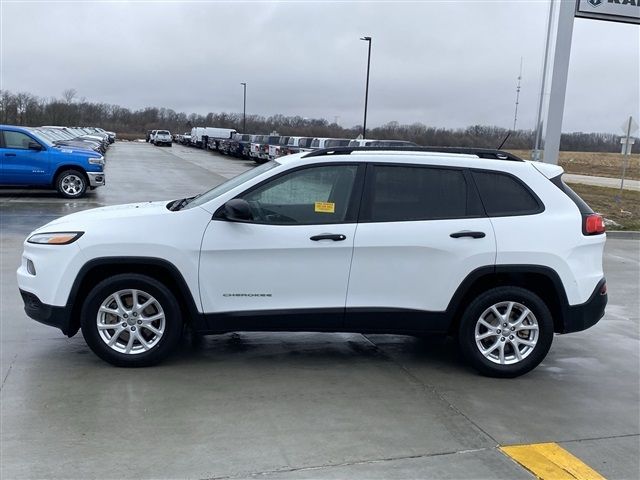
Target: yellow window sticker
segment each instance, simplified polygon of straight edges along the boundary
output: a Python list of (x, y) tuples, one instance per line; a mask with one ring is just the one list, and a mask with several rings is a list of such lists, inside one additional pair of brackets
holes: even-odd
[(315, 202), (315, 212), (324, 213), (335, 213), (335, 203), (329, 202)]

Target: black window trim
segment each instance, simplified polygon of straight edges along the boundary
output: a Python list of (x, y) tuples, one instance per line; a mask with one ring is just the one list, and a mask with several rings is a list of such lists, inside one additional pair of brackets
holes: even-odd
[[(367, 167), (363, 189), (361, 205), (359, 210), (358, 223), (386, 223), (409, 222), (419, 222), (484, 218), (486, 217), (486, 211), (481, 200), (480, 194), (469, 172), (468, 168), (461, 166), (435, 165), (431, 164), (411, 163), (383, 162), (367, 162)], [(373, 174), (376, 166), (415, 167), (427, 169), (448, 170), (452, 170), (462, 172), (468, 189), (470, 194), (474, 194), (480, 203), (479, 213), (470, 215), (432, 218), (401, 220), (374, 220), (363, 216), (366, 212), (370, 215), (368, 208), (372, 203)]]
[[(546, 208), (544, 204), (537, 194), (524, 182), (514, 174), (500, 170), (491, 169), (469, 168), (469, 177), (473, 183), (477, 192), (485, 214), (489, 218), (497, 218), (519, 216), (527, 216), (536, 215), (544, 212)], [(537, 209), (525, 211), (509, 213), (505, 213), (497, 215), (489, 215), (485, 206), (480, 190), (477, 186), (472, 172), (500, 174), (512, 178), (515, 182), (521, 186), (531, 195), (538, 205)]]
[[(343, 162), (327, 162), (302, 165), (292, 168), (270, 177), (250, 187), (234, 197), (234, 199), (242, 197), (266, 184), (279, 178), (297, 171), (326, 166), (357, 166), (356, 175), (354, 181), (354, 185), (345, 216), (345, 220), (339, 222), (329, 223), (305, 223), (283, 224), (255, 221), (246, 221), (241, 223), (260, 225), (266, 225), (286, 227), (305, 226), (317, 226), (337, 224), (353, 224), (357, 223), (362, 203), (365, 171), (366, 164), (362, 162), (348, 161)], [(212, 217), (212, 220), (221, 221), (230, 221), (223, 217), (224, 204), (217, 209)]]

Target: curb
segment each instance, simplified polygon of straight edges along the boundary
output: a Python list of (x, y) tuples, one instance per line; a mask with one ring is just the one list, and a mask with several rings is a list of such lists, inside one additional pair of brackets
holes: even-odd
[(608, 238), (620, 239), (633, 240), (640, 240), (640, 231), (607, 231), (606, 234)]

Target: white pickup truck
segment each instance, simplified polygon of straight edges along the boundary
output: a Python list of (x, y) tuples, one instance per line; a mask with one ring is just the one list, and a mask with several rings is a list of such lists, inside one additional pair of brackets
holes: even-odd
[(291, 137), (287, 136), (281, 136), (279, 139), (277, 144), (269, 144), (268, 151), (268, 156), (269, 160), (273, 160), (283, 155), (283, 150), (288, 144), (288, 142)]
[(157, 130), (153, 136), (151, 137), (151, 141), (154, 145), (158, 146), (163, 145), (168, 145), (170, 148), (172, 145), (173, 138), (171, 134), (168, 130)]

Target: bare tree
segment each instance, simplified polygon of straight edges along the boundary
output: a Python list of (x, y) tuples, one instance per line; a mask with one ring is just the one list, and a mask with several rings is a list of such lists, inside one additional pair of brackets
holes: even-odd
[(76, 96), (78, 94), (77, 93), (76, 89), (71, 88), (63, 91), (62, 96), (63, 94), (63, 98), (67, 104), (71, 104)]

